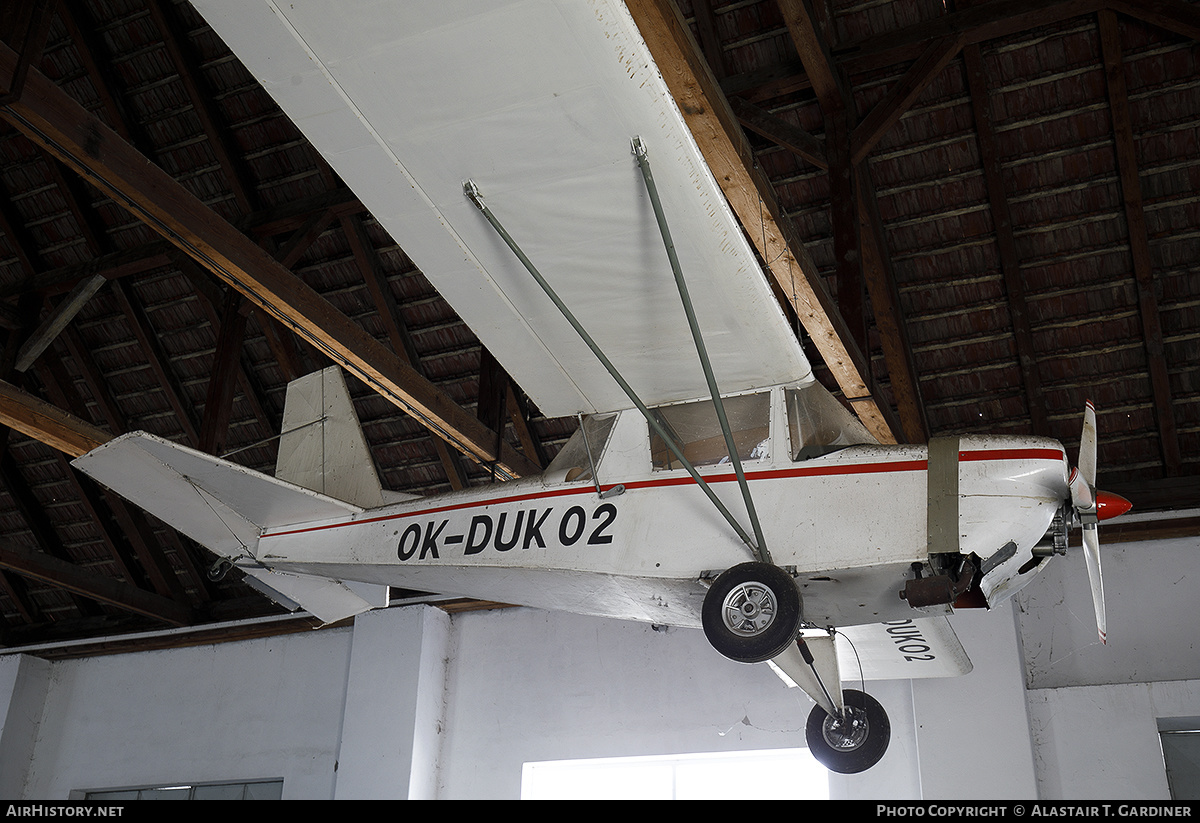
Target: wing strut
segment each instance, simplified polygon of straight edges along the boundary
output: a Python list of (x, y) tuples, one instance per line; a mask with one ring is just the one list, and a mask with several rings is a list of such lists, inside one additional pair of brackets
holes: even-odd
[(744, 502), (751, 522), (757, 547), (756, 555), (760, 561), (766, 563), (772, 562), (752, 499), (716, 381), (671, 236), (650, 167), (646, 148), (639, 135), (632, 140), (633, 153), (638, 162), (657, 221), (698, 354)]
[(625, 380), (557, 294), (486, 205), (474, 181), (468, 180), (463, 183), (464, 193), (480, 211), (562, 314), (636, 407), (705, 494), (752, 552), (756, 559), (760, 559), (760, 550), (751, 537), (737, 521), (686, 457), (673, 438)]

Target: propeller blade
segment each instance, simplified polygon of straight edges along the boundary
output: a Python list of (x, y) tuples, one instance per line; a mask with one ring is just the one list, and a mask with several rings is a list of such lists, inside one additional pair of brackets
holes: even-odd
[(1106, 644), (1106, 616), (1098, 536), (1098, 530), (1095, 524), (1085, 525), (1083, 532), (1083, 545), (1091, 588), (1099, 637), (1102, 643)]
[(1092, 510), (1095, 504), (1095, 499), (1091, 488), (1084, 478), (1080, 470), (1076, 467), (1071, 473), (1069, 480), (1069, 486), (1071, 498), (1071, 503), (1077, 512), (1088, 512)]
[(1091, 487), (1095, 487), (1096, 477), (1097, 449), (1097, 430), (1095, 408), (1089, 399), (1086, 404), (1077, 464), (1079, 471), (1087, 485)]

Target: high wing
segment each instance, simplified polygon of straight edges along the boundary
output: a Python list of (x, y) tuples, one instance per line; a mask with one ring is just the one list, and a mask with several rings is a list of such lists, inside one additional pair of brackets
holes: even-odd
[(698, 149), (625, 6), (620, 0), (451, 0), (444, 2), (381, 2), (377, 0), (198, 0), (195, 6), (542, 411), (551, 416), (629, 408), (632, 404), (463, 192), (464, 180), (474, 181), (496, 215), (644, 402), (653, 405), (706, 396), (706, 386), (653, 212), (629, 145), (636, 136), (644, 142), (721, 392), (810, 380), (811, 370), (738, 223)]

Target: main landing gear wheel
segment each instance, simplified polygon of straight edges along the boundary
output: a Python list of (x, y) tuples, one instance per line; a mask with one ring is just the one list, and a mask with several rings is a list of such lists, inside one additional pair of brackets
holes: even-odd
[(793, 579), (778, 567), (760, 562), (747, 562), (728, 569), (716, 579), (705, 598), (702, 610), (702, 624), (707, 638), (712, 646), (725, 657), (741, 663), (758, 663), (773, 658), (795, 641), (800, 623), (800, 595)]
[(843, 692), (845, 711), (841, 720), (829, 715), (818, 705), (809, 715), (806, 728), (806, 737), (809, 749), (815, 758), (831, 771), (846, 774), (858, 773), (869, 769), (881, 759), (890, 741), (890, 723), (882, 706), (871, 696), (859, 691), (847, 689)]

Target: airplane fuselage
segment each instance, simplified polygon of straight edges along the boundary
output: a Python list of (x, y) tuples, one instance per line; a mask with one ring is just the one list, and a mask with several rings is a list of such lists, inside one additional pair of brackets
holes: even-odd
[[(685, 471), (646, 471), (634, 476), (608, 473), (600, 463), (601, 492), (622, 483), (625, 492), (602, 498), (591, 480), (569, 482), (547, 476), (395, 504), (340, 518), (265, 529), (255, 552), (258, 561), (274, 569), (595, 615), (698, 627), (707, 580), (729, 567), (754, 557)], [(915, 565), (929, 563), (928, 509), (931, 495), (926, 446), (854, 446), (803, 462), (748, 461), (744, 468), (773, 562), (794, 574), (801, 590), (805, 620), (816, 625), (845, 626), (913, 617), (915, 609), (898, 596)], [(1025, 437), (965, 437), (960, 440), (957, 464), (959, 551), (986, 563), (1011, 543), (1016, 547), (984, 579), (989, 602), (1001, 599), (1034, 575), (1017, 571), (1030, 563), (1032, 548), (1046, 532), (1067, 491), (1064, 448), (1053, 440)], [(732, 469), (725, 465), (703, 469), (701, 474), (731, 511), (745, 516)], [(948, 604), (921, 612), (946, 613)]]

